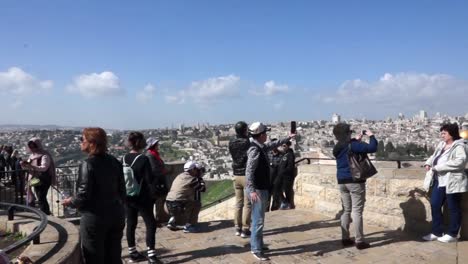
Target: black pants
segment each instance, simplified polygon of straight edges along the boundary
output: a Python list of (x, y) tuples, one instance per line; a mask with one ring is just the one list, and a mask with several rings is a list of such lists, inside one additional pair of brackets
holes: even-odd
[(295, 207), (294, 202), (294, 190), (293, 192), (294, 177), (288, 177), (284, 179), (283, 184), (283, 190), (285, 194), (285, 198), (284, 202), (287, 203), (293, 208)]
[(39, 185), (34, 187), (38, 200), (38, 204), (41, 211), (43, 211), (46, 215), (50, 215), (51, 214), (49, 205), (47, 199), (47, 194), (50, 187), (50, 184), (42, 183)]
[(128, 247), (135, 247), (135, 231), (137, 226), (138, 220), (138, 214), (139, 212), (145, 222), (146, 230), (146, 244), (149, 249), (155, 249), (156, 222), (155, 217), (153, 213), (153, 203), (147, 205), (141, 206), (137, 206), (129, 204), (127, 206), (127, 222), (126, 235), (127, 239)]
[(80, 224), (80, 233), (83, 256), (86, 264), (99, 264), (103, 263), (116, 264), (122, 263), (121, 256), (121, 240), (123, 236), (123, 231), (125, 224), (124, 208), (117, 209), (112, 212), (106, 212), (101, 215), (97, 215), (90, 213), (82, 213)]
[(281, 204), (285, 199), (283, 193), (283, 183), (282, 178), (278, 177), (273, 184), (271, 195), (273, 199), (271, 206), (271, 211), (278, 210)]

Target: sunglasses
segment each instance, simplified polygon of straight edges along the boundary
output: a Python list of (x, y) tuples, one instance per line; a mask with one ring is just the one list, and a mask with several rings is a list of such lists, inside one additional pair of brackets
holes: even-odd
[(80, 136), (79, 139), (80, 142), (84, 142), (84, 137), (82, 136)]

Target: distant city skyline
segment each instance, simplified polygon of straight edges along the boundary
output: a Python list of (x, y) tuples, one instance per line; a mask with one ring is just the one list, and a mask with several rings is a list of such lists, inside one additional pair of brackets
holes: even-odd
[(284, 2), (260, 1), (155, 1), (119, 2), (104, 0), (100, 1), (71, 1), (49, 2), (4, 1), (0, 3), (0, 28), (2, 35), (0, 46), (0, 94), (2, 98), (1, 124), (51, 124), (76, 127), (97, 126), (118, 129), (161, 128), (201, 122), (213, 124), (233, 123), (239, 120), (273, 122), (292, 120), (330, 120), (333, 113), (338, 113), (342, 119), (361, 118), (380, 120), (402, 114), (410, 118), (425, 109), (430, 117), (437, 112), (465, 116), (468, 90), (468, 21), (466, 2), (392, 1), (391, 5), (374, 1), (347, 2), (337, 1), (304, 1)]

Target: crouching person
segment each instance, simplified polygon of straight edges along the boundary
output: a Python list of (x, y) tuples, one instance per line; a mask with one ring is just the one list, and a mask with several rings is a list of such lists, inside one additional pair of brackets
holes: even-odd
[(188, 218), (186, 222), (190, 224), (189, 228), (184, 228), (184, 232), (187, 233), (198, 231), (195, 228), (198, 223), (198, 216), (200, 212), (202, 206), (201, 199), (201, 193), (206, 191), (206, 186), (204, 181), (202, 177), (206, 170), (205, 169), (201, 164), (197, 163), (196, 164), (197, 175), (196, 179), (197, 181), (194, 187), (195, 189), (195, 193), (194, 200), (191, 212), (187, 212)]
[[(199, 171), (197, 168), (197, 163), (189, 160), (184, 166), (184, 172), (178, 175), (173, 182), (170, 190), (166, 198), (166, 205), (169, 215), (171, 216), (168, 222), (167, 226), (170, 230), (174, 231), (178, 230), (177, 224), (185, 221), (184, 232), (195, 232), (196, 230), (195, 226), (190, 221), (194, 212), (196, 188), (199, 184), (199, 178), (198, 180)], [(196, 221), (198, 218), (198, 212), (197, 214)]]

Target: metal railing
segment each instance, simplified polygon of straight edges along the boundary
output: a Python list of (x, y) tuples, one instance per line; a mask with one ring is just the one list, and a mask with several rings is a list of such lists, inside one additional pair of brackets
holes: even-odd
[[(72, 196), (75, 196), (75, 188), (78, 176), (78, 166), (61, 166), (56, 168), (57, 182), (55, 186), (51, 186), (47, 197), (52, 215), (59, 217), (70, 217), (79, 216), (75, 209), (73, 213), (66, 214), (68, 211), (60, 205), (61, 196), (65, 194)], [(8, 171), (0, 171), (0, 202), (28, 205), (27, 176), (29, 171), (25, 170), (10, 170)]]
[[(396, 162), (397, 164), (397, 168), (400, 169), (402, 168), (402, 162), (424, 162), (427, 160), (417, 159), (375, 159), (371, 161), (377, 161)], [(307, 164), (311, 164), (311, 160), (337, 160), (333, 158), (312, 158), (306, 157), (295, 161), (295, 163), (296, 165), (304, 161), (307, 161)]]
[(23, 205), (10, 203), (0, 202), (0, 207), (7, 208), (8, 214), (8, 221), (14, 220), (15, 212), (19, 209), (22, 211), (30, 212), (38, 216), (40, 221), (38, 225), (34, 228), (33, 232), (24, 238), (0, 250), (8, 254), (17, 249), (25, 245), (31, 241), (33, 241), (33, 244), (40, 244), (40, 235), (46, 227), (48, 223), (47, 216), (41, 211), (35, 208)]
[(203, 210), (209, 208), (225, 201), (230, 199), (231, 198), (235, 196), (235, 193), (231, 193), (231, 194), (225, 196), (217, 200), (207, 204), (203, 205), (202, 204), (201, 210)]

